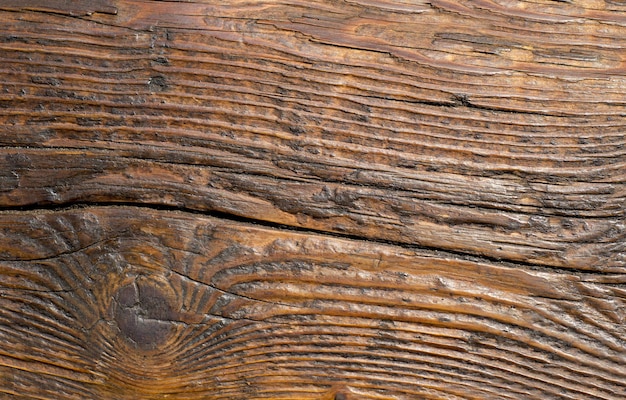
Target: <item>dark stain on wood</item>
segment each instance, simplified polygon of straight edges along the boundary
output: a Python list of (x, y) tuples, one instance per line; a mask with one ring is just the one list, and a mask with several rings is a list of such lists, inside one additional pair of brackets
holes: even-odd
[(158, 288), (144, 281), (138, 282), (121, 287), (115, 297), (115, 304), (114, 319), (118, 326), (120, 332), (140, 348), (154, 348), (165, 342), (172, 329), (171, 324), (171, 307), (164, 293)]

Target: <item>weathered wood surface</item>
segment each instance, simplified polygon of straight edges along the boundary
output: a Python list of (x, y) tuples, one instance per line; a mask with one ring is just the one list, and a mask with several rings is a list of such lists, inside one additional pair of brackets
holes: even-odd
[(30, 1), (0, 1), (0, 393), (11, 398), (343, 399), (626, 399), (626, 134), (626, 4), (619, 1), (418, 1), (383, 0), (266, 2)]
[(2, 216), (2, 297), (2, 337), (3, 391), (28, 397), (61, 398), (130, 398), (160, 394), (175, 398), (387, 398), (620, 398), (624, 395), (623, 310), (618, 309), (624, 289), (607, 283), (612, 277), (541, 271), (435, 255), (427, 251), (272, 229), (191, 214), (120, 207), (88, 208), (51, 212), (20, 212)]

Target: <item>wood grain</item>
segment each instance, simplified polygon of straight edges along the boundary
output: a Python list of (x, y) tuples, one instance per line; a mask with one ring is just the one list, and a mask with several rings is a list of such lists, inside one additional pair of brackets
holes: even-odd
[(395, 8), (389, 4), (331, 3), (299, 4), (230, 2), (220, 5), (196, 3), (127, 1), (116, 3), (117, 15), (97, 14), (83, 18), (46, 13), (4, 12), (2, 111), (4, 157), (2, 203), (8, 206), (113, 201), (165, 204), (199, 210), (216, 210), (249, 218), (314, 229), (558, 267), (623, 272), (625, 227), (624, 75), (622, 46), (626, 33), (618, 11), (586, 9), (580, 5), (560, 4), (539, 12), (527, 1), (505, 7), (489, 1), (433, 2)]
[(17, 398), (339, 399), (621, 399), (626, 397), (626, 332), (624, 321), (626, 290), (626, 15), (623, 1), (414, 0), (204, 1), (83, 0), (79, 1), (0, 0), (0, 343), (0, 393)]
[(62, 388), (63, 398), (342, 398), (562, 398), (619, 399), (626, 395), (624, 305), (623, 277), (526, 270), (517, 267), (461, 260), (447, 255), (319, 235), (272, 229), (184, 213), (122, 207), (91, 207), (53, 212), (13, 212), (0, 216), (1, 243), (0, 340), (11, 347), (0, 352), (0, 364), (11, 369), (0, 391), (39, 398), (59, 398), (53, 394)]

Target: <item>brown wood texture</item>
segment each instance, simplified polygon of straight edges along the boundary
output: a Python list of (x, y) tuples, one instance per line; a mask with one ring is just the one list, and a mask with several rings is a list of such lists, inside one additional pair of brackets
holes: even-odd
[(409, 0), (223, 1), (0, 1), (0, 398), (46, 399), (625, 399), (626, 391), (626, 4), (622, 1)]

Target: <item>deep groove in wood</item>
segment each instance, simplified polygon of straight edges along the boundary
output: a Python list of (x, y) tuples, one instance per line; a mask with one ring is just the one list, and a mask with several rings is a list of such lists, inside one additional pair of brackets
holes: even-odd
[[(388, 240), (381, 240), (353, 235), (313, 229), (275, 223), (268, 221), (243, 217), (243, 216), (210, 210), (206, 211), (159, 204), (120, 202), (104, 202), (84, 203), (76, 202), (68, 205), (60, 204), (40, 204), (26, 206), (4, 207), (0, 208), (0, 214), (12, 215), (16, 213), (27, 213), (50, 212), (77, 210), (88, 210), (92, 208), (132, 208), (171, 212), (179, 212), (209, 217), (284, 231), (313, 234), (358, 241), (390, 245), (409, 250), (421, 250), (434, 253), (439, 257), (451, 257), (476, 262), (494, 263), (514, 267), (527, 268), (538, 271), (548, 271), (553, 273), (566, 272), (559, 268), (553, 268), (527, 262), (519, 262), (468, 253), (457, 252), (439, 248), (432, 248)], [(615, 276), (615, 272), (603, 271), (576, 270), (568, 267), (567, 273), (575, 273), (587, 276), (599, 275)]]

